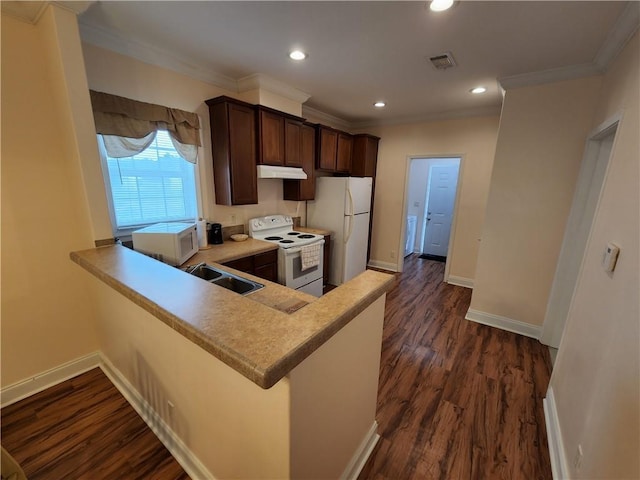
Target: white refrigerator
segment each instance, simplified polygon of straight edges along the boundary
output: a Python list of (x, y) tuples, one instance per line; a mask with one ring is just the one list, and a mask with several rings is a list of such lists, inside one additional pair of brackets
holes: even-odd
[(317, 177), (316, 182), (315, 200), (307, 202), (307, 226), (331, 231), (331, 249), (329, 283), (335, 285), (340, 285), (366, 270), (372, 186), (372, 177)]

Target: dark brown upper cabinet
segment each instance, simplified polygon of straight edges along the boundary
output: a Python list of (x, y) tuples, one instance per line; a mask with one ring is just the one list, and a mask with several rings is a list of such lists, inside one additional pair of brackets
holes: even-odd
[(320, 170), (332, 172), (336, 172), (336, 161), (337, 149), (338, 133), (336, 130), (320, 125), (318, 127), (318, 144), (317, 167)]
[(212, 146), (215, 198), (217, 204), (230, 205), (258, 204), (256, 157), (256, 106), (224, 96), (205, 101), (209, 107)]
[(300, 133), (303, 119), (266, 107), (257, 105), (258, 153), (257, 164), (300, 167), (301, 163), (300, 152)]
[(378, 146), (380, 138), (369, 134), (357, 134), (353, 136), (353, 147), (351, 169), (351, 175), (361, 177), (375, 177), (376, 173)]
[(351, 165), (351, 159), (353, 143), (353, 138), (350, 134), (328, 127), (322, 125), (318, 125), (318, 141), (317, 168), (322, 171), (340, 173), (349, 173)]
[(336, 166), (336, 172), (350, 173), (352, 159), (353, 139), (352, 135), (343, 132), (339, 132), (338, 135), (337, 149)]
[(285, 142), (285, 166), (296, 167), (303, 167), (303, 160), (301, 152), (302, 146), (301, 144), (302, 140), (302, 130), (303, 126), (301, 121), (285, 118), (284, 122), (285, 126), (284, 134)]
[(315, 174), (316, 152), (316, 131), (314, 126), (310, 124), (302, 124), (300, 127), (300, 150), (301, 166), (307, 175), (307, 179), (303, 180), (291, 180), (287, 179), (283, 180), (283, 199), (288, 200), (302, 201), (305, 200), (313, 200), (315, 196)]

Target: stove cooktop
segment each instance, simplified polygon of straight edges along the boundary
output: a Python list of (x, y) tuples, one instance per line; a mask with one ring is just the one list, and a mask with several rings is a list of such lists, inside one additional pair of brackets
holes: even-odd
[(249, 221), (249, 235), (254, 238), (278, 244), (282, 248), (288, 248), (297, 247), (314, 243), (319, 240), (323, 239), (323, 236), (295, 231), (293, 228), (293, 221), (291, 217), (280, 215), (272, 215), (268, 216), (255, 218)]

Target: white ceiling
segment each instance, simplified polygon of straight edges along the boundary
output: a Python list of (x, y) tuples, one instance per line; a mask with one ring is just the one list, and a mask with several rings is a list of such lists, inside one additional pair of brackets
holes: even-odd
[[(598, 51), (614, 36), (616, 23), (628, 2), (602, 1), (462, 1), (446, 12), (430, 12), (427, 2), (319, 2), (293, 1), (225, 2), (106, 1), (93, 3), (79, 18), (83, 40), (149, 62), (180, 70), (231, 89), (242, 78), (258, 72), (309, 94), (308, 106), (358, 125), (395, 122), (403, 120), (497, 111), (502, 102), (498, 79), (549, 70), (596, 72)], [(427, 57), (451, 51), (459, 66), (443, 71), (435, 70)], [(304, 62), (294, 63), (286, 55), (294, 46), (302, 49), (310, 55)], [(482, 84), (489, 89), (485, 95), (470, 95), (469, 89)], [(371, 105), (380, 98), (388, 103), (385, 109), (376, 109)]]

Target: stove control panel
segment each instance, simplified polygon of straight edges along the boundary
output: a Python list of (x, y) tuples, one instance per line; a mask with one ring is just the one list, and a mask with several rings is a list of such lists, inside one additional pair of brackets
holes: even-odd
[(283, 215), (268, 215), (270, 216), (259, 217), (249, 220), (249, 227), (250, 233), (281, 228), (292, 228), (293, 224), (293, 220), (292, 217)]

